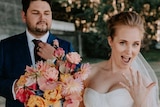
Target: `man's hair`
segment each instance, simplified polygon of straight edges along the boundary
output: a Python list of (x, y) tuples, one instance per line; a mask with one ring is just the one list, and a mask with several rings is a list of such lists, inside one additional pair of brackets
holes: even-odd
[(29, 7), (31, 2), (34, 1), (46, 1), (50, 6), (52, 11), (52, 0), (23, 0), (21, 1), (22, 5), (22, 8), (25, 13), (27, 13), (27, 11)]

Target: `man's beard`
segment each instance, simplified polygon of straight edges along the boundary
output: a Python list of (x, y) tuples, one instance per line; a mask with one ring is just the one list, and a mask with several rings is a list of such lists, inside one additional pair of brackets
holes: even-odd
[(46, 28), (40, 28), (36, 27), (35, 30), (38, 34), (38, 32), (41, 33), (45, 33), (49, 30), (46, 26)]
[(43, 35), (49, 31), (49, 29), (47, 25), (45, 27), (43, 26), (39, 26), (41, 27), (37, 26), (33, 27), (34, 26), (28, 26), (28, 29), (29, 31), (37, 36), (39, 36)]
[(35, 32), (36, 31), (40, 33), (46, 33), (49, 29), (48, 28), (48, 24), (46, 22), (42, 21), (41, 21), (37, 23), (35, 28)]

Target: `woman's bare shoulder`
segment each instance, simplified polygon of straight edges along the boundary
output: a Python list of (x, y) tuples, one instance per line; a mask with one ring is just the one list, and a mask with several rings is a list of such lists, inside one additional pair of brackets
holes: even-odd
[(88, 77), (86, 81), (86, 86), (88, 86), (88, 83), (91, 81), (95, 80), (95, 77), (98, 77), (96, 76), (101, 74), (100, 73), (104, 71), (102, 70), (106, 68), (106, 65), (108, 61), (103, 61), (99, 62), (90, 64), (90, 72)]
[(102, 62), (92, 63), (91, 65), (91, 69), (96, 69), (94, 70), (105, 67), (106, 66), (108, 61), (100, 61)]
[(90, 71), (91, 69), (91, 76), (95, 75), (95, 74), (101, 70), (101, 69), (106, 67), (107, 61), (103, 61), (99, 62), (90, 64), (90, 69), (91, 67)]

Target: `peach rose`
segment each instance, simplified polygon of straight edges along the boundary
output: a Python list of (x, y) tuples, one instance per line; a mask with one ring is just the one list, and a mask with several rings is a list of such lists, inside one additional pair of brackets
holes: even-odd
[(53, 101), (58, 101), (62, 98), (61, 93), (61, 88), (62, 90), (61, 86), (56, 87), (54, 90), (45, 90), (44, 95), (43, 95), (46, 100)]
[(27, 107), (46, 107), (45, 102), (45, 101), (42, 97), (34, 95), (31, 95), (27, 103)]
[(58, 80), (58, 77), (59, 71), (54, 67), (50, 68), (49, 68), (46, 70), (47, 71), (43, 73), (43, 76), (48, 80), (46, 81), (51, 83)]
[(76, 52), (71, 52), (66, 55), (66, 59), (70, 62), (74, 64), (80, 64), (78, 63), (82, 60), (80, 55)]

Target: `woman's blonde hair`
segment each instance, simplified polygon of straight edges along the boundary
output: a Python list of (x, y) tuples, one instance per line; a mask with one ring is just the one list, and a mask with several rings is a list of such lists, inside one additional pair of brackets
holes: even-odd
[(116, 27), (122, 25), (126, 25), (131, 27), (135, 27), (139, 28), (140, 31), (144, 34), (145, 31), (144, 26), (144, 18), (142, 18), (138, 13), (131, 11), (133, 12), (129, 11), (127, 12), (122, 12), (117, 14), (113, 16), (109, 19), (107, 25), (108, 23), (108, 35), (111, 36), (112, 40), (114, 38), (115, 30), (116, 32)]

